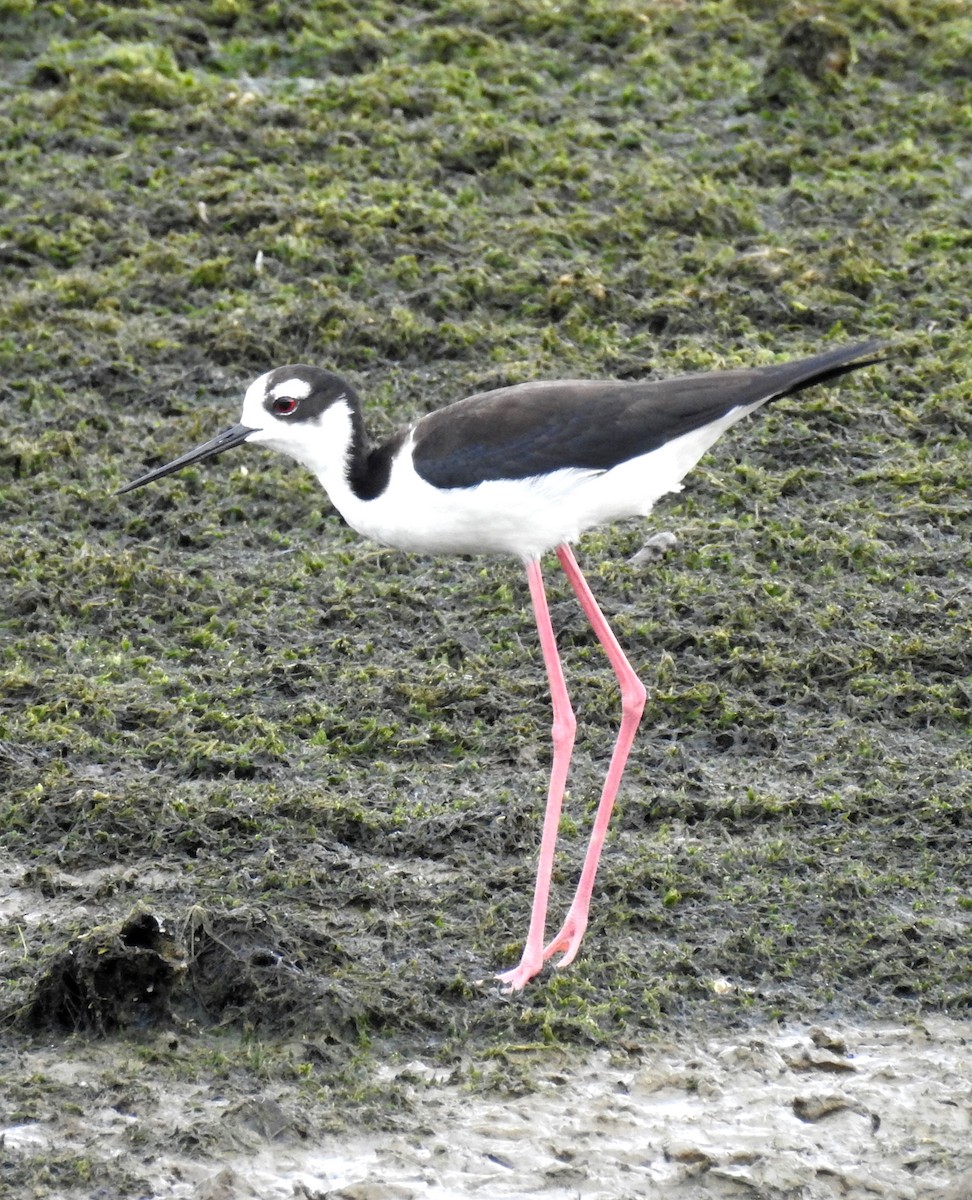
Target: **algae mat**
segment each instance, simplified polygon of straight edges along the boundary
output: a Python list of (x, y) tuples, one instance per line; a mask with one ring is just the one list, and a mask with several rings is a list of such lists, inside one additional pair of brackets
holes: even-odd
[[(0, 788), (5, 1128), (58, 1130), (75, 1113), (81, 1141), (10, 1140), (2, 1170), (21, 1194), (88, 1196), (96, 1163), (104, 1196), (152, 1194), (152, 1152), (168, 1134), (152, 1095), (270, 1101), (300, 1111), (307, 1138), (362, 1125), (412, 1132), (434, 1117), (415, 1103), (405, 1064), (449, 1073), (460, 1096), (542, 1095), (550, 1071), (586, 1071), (597, 1056), (822, 1023), (867, 1031), (947, 1018), (966, 1029), (970, 999), (970, 335), (972, 22), (964, 4), (591, 3), (252, 4), (231, 0), (163, 5), (0, 0), (0, 413)], [(364, 395), (375, 434), (470, 392), (530, 378), (658, 375), (773, 360), (872, 335), (895, 343), (887, 364), (781, 405), (733, 431), (653, 520), (588, 536), (580, 560), (651, 694), (599, 880), (583, 955), (511, 999), (498, 994), (491, 972), (515, 962), (525, 930), (550, 748), (546, 686), (518, 563), (412, 557), (363, 544), (337, 521), (313, 478), (255, 450), (120, 499), (116, 487), (233, 422), (248, 379), (281, 361), (313, 361), (347, 374)], [(562, 827), (553, 911), (570, 898), (618, 715), (612, 677), (562, 582), (552, 576), (552, 609), (582, 729)], [(179, 1134), (186, 1157), (228, 1163), (235, 1133), (212, 1120)], [(116, 1103), (140, 1157), (110, 1157), (113, 1133), (83, 1122)], [(698, 1144), (698, 1187), (736, 1151)], [(950, 1187), (967, 1165), (944, 1117), (954, 1156), (927, 1184)], [(914, 1088), (938, 1086), (935, 1064), (912, 1055)], [(676, 535), (665, 554), (638, 553), (657, 531)], [(865, 1121), (853, 1109), (820, 1120)]]

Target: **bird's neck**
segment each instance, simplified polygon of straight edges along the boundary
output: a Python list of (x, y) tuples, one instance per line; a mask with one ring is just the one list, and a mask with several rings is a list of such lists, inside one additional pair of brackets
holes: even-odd
[(372, 448), (367, 435), (358, 398), (349, 387), (346, 393), (326, 409), (319, 419), (310, 438), (297, 449), (290, 445), (285, 449), (316, 475), (337, 509), (346, 517), (362, 503), (378, 497), (387, 485), (395, 443)]
[(371, 500), (382, 491), (387, 482), (387, 470), (383, 474), (380, 450), (372, 447), (365, 429), (360, 406), (353, 395), (349, 399), (348, 412), (350, 424), (350, 432), (345, 460), (345, 476), (352, 493), (360, 500)]

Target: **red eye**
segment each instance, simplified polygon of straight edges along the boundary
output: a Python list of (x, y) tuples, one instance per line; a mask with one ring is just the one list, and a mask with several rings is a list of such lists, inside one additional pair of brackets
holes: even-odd
[(298, 408), (298, 400), (291, 397), (278, 397), (273, 400), (272, 405), (273, 412), (279, 415), (290, 415)]

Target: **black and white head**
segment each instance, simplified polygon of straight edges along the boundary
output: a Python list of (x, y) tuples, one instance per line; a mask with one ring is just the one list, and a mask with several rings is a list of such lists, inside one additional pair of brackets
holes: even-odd
[(320, 475), (332, 463), (344, 467), (360, 421), (357, 397), (345, 379), (325, 369), (300, 364), (276, 368), (256, 379), (246, 390), (240, 424), (251, 431), (246, 440), (251, 443), (263, 445), (296, 459)]
[(264, 445), (299, 461), (313, 470), (323, 479), (336, 470), (345, 473), (352, 449), (363, 437), (358, 399), (349, 384), (339, 376), (321, 368), (299, 364), (275, 368), (256, 379), (247, 389), (239, 423), (173, 461), (142, 476), (120, 489), (121, 494), (245, 443)]

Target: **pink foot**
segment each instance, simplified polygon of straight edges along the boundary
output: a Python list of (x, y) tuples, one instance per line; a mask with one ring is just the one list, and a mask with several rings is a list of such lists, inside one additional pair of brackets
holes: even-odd
[(563, 925), (560, 930), (551, 940), (543, 950), (544, 962), (558, 952), (563, 951), (563, 957), (555, 964), (558, 969), (568, 966), (575, 958), (580, 948), (587, 925), (587, 912), (575, 912), (573, 907), (568, 913)]
[(525, 951), (518, 966), (505, 972), (498, 972), (495, 977), (500, 981), (508, 985), (505, 991), (509, 993), (521, 990), (542, 970), (544, 959), (543, 953), (529, 954)]

